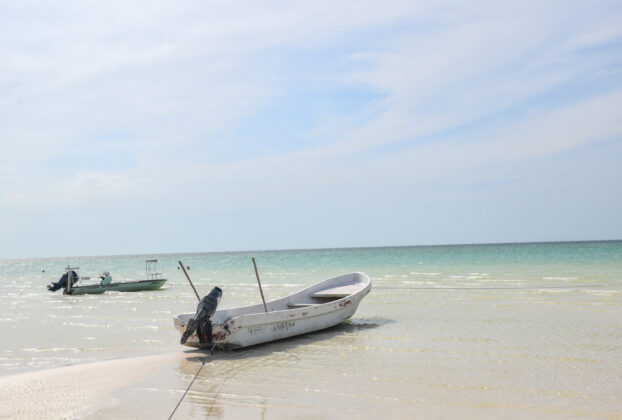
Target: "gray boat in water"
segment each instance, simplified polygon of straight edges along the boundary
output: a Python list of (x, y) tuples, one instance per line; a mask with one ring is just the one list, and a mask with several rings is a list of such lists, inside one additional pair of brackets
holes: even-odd
[(151, 260), (146, 260), (146, 273), (147, 279), (143, 280), (120, 282), (113, 282), (109, 272), (104, 272), (100, 277), (101, 280), (99, 284), (82, 284), (82, 280), (89, 280), (89, 277), (80, 277), (78, 273), (79, 268), (75, 267), (67, 267), (66, 272), (57, 283), (53, 283), (47, 287), (52, 292), (63, 288), (63, 294), (73, 295), (92, 294), (101, 294), (107, 291), (132, 292), (157, 290), (161, 288), (167, 280), (161, 277), (163, 273), (158, 273), (155, 268), (158, 261), (156, 258)]

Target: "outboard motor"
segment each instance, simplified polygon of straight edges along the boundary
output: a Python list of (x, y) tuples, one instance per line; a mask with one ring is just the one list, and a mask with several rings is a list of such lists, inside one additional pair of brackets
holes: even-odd
[(190, 319), (180, 341), (182, 345), (185, 344), (188, 338), (196, 331), (199, 338), (199, 343), (201, 348), (206, 348), (213, 343), (212, 332), (212, 326), (210, 318), (215, 312), (222, 295), (222, 290), (218, 287), (214, 287), (210, 293), (202, 298), (199, 303), (194, 318)]
[[(68, 277), (68, 273), (64, 273), (61, 277), (58, 282), (52, 284), (47, 286), (48, 290), (53, 292), (62, 288), (65, 288), (67, 284)], [(76, 272), (72, 270), (71, 273), (72, 281), (71, 285), (75, 284), (78, 280), (78, 276)]]

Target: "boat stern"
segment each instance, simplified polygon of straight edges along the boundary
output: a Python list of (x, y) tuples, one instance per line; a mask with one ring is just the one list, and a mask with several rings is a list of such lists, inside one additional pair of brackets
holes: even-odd
[[(212, 323), (212, 335), (213, 343), (219, 348), (224, 348), (228, 349), (232, 348), (239, 347), (226, 342), (226, 338), (228, 335), (227, 331), (219, 324)], [(189, 320), (193, 318), (194, 314), (182, 314), (173, 318), (174, 328), (180, 332), (180, 335), (183, 335)], [(189, 336), (185, 344), (185, 346), (200, 348), (199, 338), (196, 332)]]

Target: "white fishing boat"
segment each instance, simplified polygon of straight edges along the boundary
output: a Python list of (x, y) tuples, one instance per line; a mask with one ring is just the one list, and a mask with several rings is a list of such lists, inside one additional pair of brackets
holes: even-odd
[[(282, 339), (331, 327), (340, 323), (353, 316), (362, 300), (371, 290), (371, 280), (365, 273), (350, 273), (323, 281), (286, 297), (256, 305), (214, 311), (208, 321), (211, 321), (211, 338), (210, 347), (214, 344), (217, 348), (226, 349), (240, 348)], [(193, 312), (174, 317), (174, 327), (183, 334), (189, 322), (196, 316)], [(196, 347), (203, 346), (196, 332), (188, 337), (185, 345)]]

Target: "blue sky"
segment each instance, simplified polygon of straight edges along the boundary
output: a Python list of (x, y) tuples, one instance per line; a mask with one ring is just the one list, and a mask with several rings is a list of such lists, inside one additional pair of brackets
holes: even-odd
[(0, 258), (463, 243), (622, 239), (622, 3), (614, 1), (580, 2), (436, 2), (391, 1), (295, 2), (29, 2), (5, 2), (0, 7)]

